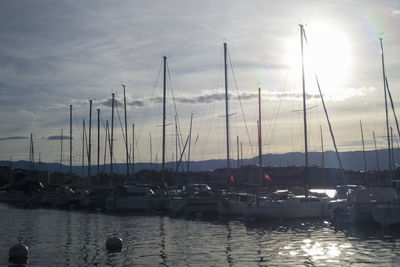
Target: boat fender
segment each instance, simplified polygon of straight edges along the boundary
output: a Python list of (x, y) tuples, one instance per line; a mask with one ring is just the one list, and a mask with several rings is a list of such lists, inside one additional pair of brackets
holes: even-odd
[(19, 243), (11, 247), (9, 251), (9, 261), (15, 263), (26, 263), (28, 259), (29, 255), (29, 249), (27, 245), (22, 243), (22, 236), (21, 238), (19, 235), (18, 240)]
[(106, 242), (106, 249), (109, 251), (116, 252), (120, 252), (122, 248), (122, 239), (114, 234), (114, 236), (108, 238)]

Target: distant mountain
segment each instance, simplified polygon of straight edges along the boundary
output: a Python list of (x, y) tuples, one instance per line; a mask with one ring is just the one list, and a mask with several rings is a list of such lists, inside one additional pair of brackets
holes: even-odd
[[(304, 153), (298, 152), (282, 154), (269, 154), (263, 155), (263, 166), (304, 166)], [(367, 170), (378, 170), (378, 165), (380, 170), (388, 169), (388, 153), (386, 149), (376, 151), (366, 151)], [(349, 170), (364, 170), (363, 151), (349, 151), (339, 153), (342, 163), (344, 169)], [(214, 159), (208, 160), (190, 162), (190, 171), (202, 171), (213, 170), (226, 167), (226, 159)], [(68, 172), (69, 166), (62, 166), (58, 163), (43, 163), (35, 163), (35, 169), (45, 170), (53, 172)], [(335, 152), (327, 150), (324, 154), (324, 167), (339, 168), (339, 164)], [(322, 153), (318, 152), (309, 152), (309, 166), (313, 165), (322, 166)], [(161, 169), (161, 164), (139, 163), (135, 163), (135, 172), (145, 169)], [(113, 169), (115, 173), (122, 173), (126, 172), (126, 163), (118, 163), (113, 165)], [(28, 161), (17, 161), (12, 163), (12, 168), (28, 169)], [(258, 157), (243, 160), (243, 165), (254, 165), (258, 163)], [(400, 159), (400, 149), (395, 149), (393, 152), (397, 169)], [(78, 175), (82, 176), (82, 166), (72, 166), (72, 172)], [(175, 162), (169, 162), (165, 164), (167, 168), (175, 170)], [(10, 166), (10, 161), (0, 161), (0, 166)], [(103, 164), (100, 168), (100, 172), (109, 172), (109, 165), (104, 169)], [(231, 160), (231, 168), (237, 168), (237, 160)], [(91, 167), (91, 174), (97, 174), (97, 165)], [(187, 164), (180, 164), (179, 171), (183, 171), (182, 166), (186, 168)], [(84, 176), (87, 176), (87, 167), (83, 168)]]

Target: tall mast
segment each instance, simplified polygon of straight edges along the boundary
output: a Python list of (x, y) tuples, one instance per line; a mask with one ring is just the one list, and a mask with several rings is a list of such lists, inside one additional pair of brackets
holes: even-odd
[(258, 138), (259, 156), (259, 185), (262, 186), (262, 137), (261, 118), (261, 88), (258, 88), (259, 111), (258, 126)]
[(389, 126), (388, 111), (387, 102), (386, 83), (385, 67), (384, 62), (384, 54), (383, 49), (382, 38), (379, 38), (380, 42), (381, 51), (382, 69), (383, 78), (384, 88), (385, 107), (386, 118), (386, 122), (387, 138), (388, 148), (389, 170), (392, 170), (392, 163), (391, 150), (390, 139), (389, 134), (390, 136), (389, 130)]
[(82, 179), (84, 176), (84, 153), (85, 149), (84, 151), (85, 141), (85, 120), (83, 120), (82, 135)]
[(239, 136), (237, 136), (237, 167), (239, 170), (240, 166), (240, 161), (239, 156), (240, 158), (239, 153)]
[(363, 152), (364, 168), (364, 172), (368, 171), (367, 170), (367, 168), (366, 155), (364, 142), (363, 129), (361, 119), (360, 121), (360, 126), (361, 132), (362, 142)]
[[(109, 127), (108, 120), (106, 120), (105, 138), (104, 153), (104, 162), (103, 160), (104, 166), (103, 171), (106, 172), (106, 165), (107, 149), (107, 142), (109, 139)], [(110, 146), (110, 141), (109, 144)]]
[(149, 135), (150, 143), (149, 141), (150, 147), (150, 169), (153, 170), (152, 157), (152, 144), (151, 131)]
[(92, 176), (91, 175), (91, 132), (92, 114), (92, 100), (89, 100), (90, 105), (89, 116), (89, 139), (88, 137), (89, 142), (88, 147), (89, 147), (88, 156), (88, 177)]
[(380, 169), (379, 165), (379, 161), (377, 147), (375, 133), (373, 130), (373, 136), (375, 148), (375, 154), (376, 158), (377, 170), (379, 171)]
[(100, 109), (97, 109), (97, 127), (98, 125), (97, 134), (97, 139), (98, 143), (97, 148), (97, 175), (101, 174), (100, 173)]
[(393, 129), (394, 128), (390, 127), (391, 139), (391, 152), (392, 160), (391, 164), (393, 165), (391, 165), (393, 168), (394, 170), (394, 165), (395, 161), (394, 156), (394, 142)]
[(179, 167), (178, 166), (178, 140), (179, 142), (178, 135), (177, 118), (177, 115), (175, 115), (175, 168)]
[(243, 166), (243, 151), (242, 140), (240, 143), (241, 157), (241, 166)]
[(322, 162), (322, 168), (326, 167), (323, 165), (325, 165), (324, 154), (324, 147), (323, 138), (322, 131), (322, 127), (320, 124), (320, 132), (321, 142), (321, 146)]
[(187, 170), (189, 173), (190, 169), (190, 155), (191, 143), (192, 127), (192, 123), (193, 113), (191, 113), (190, 127), (189, 134), (189, 140), (188, 155)]
[(63, 166), (62, 168), (63, 160), (63, 129), (61, 129), (61, 133), (60, 142), (61, 140), (60, 149), (61, 147), (60, 152), (60, 172), (63, 172)]
[(163, 115), (162, 134), (162, 178), (164, 181), (165, 177), (165, 136), (166, 116), (166, 60), (167, 60), (166, 56), (163, 56), (163, 101)]
[(125, 125), (125, 136), (126, 154), (126, 164), (127, 180), (129, 177), (129, 156), (128, 143), (127, 126), (127, 117), (126, 104), (126, 100), (125, 85), (122, 84), (124, 93), (124, 107)]
[(307, 169), (308, 165), (308, 145), (307, 128), (307, 124), (306, 105), (306, 101), (305, 82), (304, 61), (303, 37), (304, 33), (303, 25), (299, 24), (300, 28), (301, 46), (301, 53), (302, 73), (302, 79), (303, 99), (303, 107), (304, 127), (304, 131), (305, 159), (305, 166)]
[(226, 133), (227, 153), (227, 176), (229, 180), (230, 174), (230, 168), (229, 141), (229, 118), (228, 91), (228, 82), (227, 63), (227, 45), (228, 44), (224, 43), (224, 60), (225, 88), (225, 98), (226, 118)]
[(72, 174), (72, 105), (70, 105), (70, 143), (69, 141), (70, 145), (70, 154), (69, 152), (70, 159), (69, 174), (71, 178)]
[(135, 140), (134, 136), (135, 138), (134, 132), (135, 134), (135, 124), (132, 124), (132, 173), (134, 178), (135, 172), (135, 151), (134, 153), (135, 149)]
[(112, 93), (112, 110), (111, 127), (111, 137), (110, 154), (110, 173), (113, 174), (113, 135), (114, 117), (114, 103), (115, 95), (116, 94)]

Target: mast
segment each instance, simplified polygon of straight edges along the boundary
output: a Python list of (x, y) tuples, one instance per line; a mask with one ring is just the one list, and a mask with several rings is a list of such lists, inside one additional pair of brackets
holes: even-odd
[(150, 143), (150, 169), (153, 170), (152, 157), (152, 144), (151, 131), (149, 135)]
[(97, 131), (97, 139), (98, 143), (97, 152), (97, 174), (100, 174), (100, 109), (97, 109), (97, 124), (98, 128)]
[(261, 118), (261, 88), (258, 88), (258, 103), (259, 107), (258, 130), (258, 139), (259, 157), (259, 184), (261, 188), (262, 186), (262, 137)]
[(104, 162), (103, 160), (104, 166), (103, 171), (106, 172), (106, 165), (107, 149), (107, 142), (109, 138), (109, 127), (108, 120), (106, 120), (105, 138), (104, 153)]
[(303, 36), (304, 32), (303, 25), (299, 24), (300, 28), (301, 46), (301, 53), (302, 73), (302, 79), (303, 99), (303, 107), (304, 127), (304, 131), (305, 159), (305, 166), (307, 169), (308, 165), (308, 146), (307, 127), (307, 122), (306, 105), (306, 101), (305, 82), (304, 61), (304, 55), (303, 40)]
[(84, 176), (84, 153), (85, 149), (84, 151), (85, 141), (85, 120), (83, 120), (82, 135), (82, 179)]
[(127, 120), (126, 103), (126, 99), (125, 86), (126, 85), (122, 84), (124, 93), (124, 107), (125, 125), (125, 136), (126, 154), (126, 164), (127, 180), (129, 177), (129, 156), (128, 143), (127, 126)]
[(112, 110), (111, 127), (111, 137), (110, 154), (110, 173), (113, 174), (113, 135), (114, 117), (114, 103), (115, 95), (116, 94), (112, 93)]
[(178, 166), (178, 140), (179, 142), (178, 138), (178, 134), (177, 119), (177, 115), (175, 115), (175, 166), (176, 164), (175, 168), (179, 167)]
[(63, 172), (62, 163), (63, 165), (63, 129), (61, 129), (61, 135), (60, 140), (61, 138), (60, 142), (61, 140), (60, 149), (60, 172)]
[(162, 178), (164, 181), (165, 177), (165, 136), (166, 116), (166, 61), (167, 59), (165, 55), (163, 58), (163, 68), (164, 66), (163, 73), (163, 114), (162, 137)]
[(89, 100), (90, 107), (89, 114), (89, 139), (88, 137), (89, 142), (88, 147), (89, 145), (88, 158), (88, 177), (92, 176), (91, 175), (91, 133), (92, 115), (92, 100)]
[(386, 83), (385, 67), (384, 62), (384, 54), (383, 49), (382, 38), (379, 38), (380, 42), (381, 54), (382, 65), (382, 69), (384, 88), (385, 107), (386, 119), (386, 125), (387, 137), (388, 149), (389, 169), (391, 172), (392, 168), (392, 163), (391, 150), (390, 139), (389, 134), (390, 136), (389, 130), (389, 126), (388, 111), (387, 102)]
[(243, 166), (243, 151), (242, 140), (240, 143), (241, 157), (241, 166)]
[(32, 170), (34, 169), (35, 160), (34, 159), (34, 153), (33, 136), (31, 132), (30, 139), (30, 144), (29, 161), (29, 169)]
[(366, 155), (364, 142), (363, 129), (361, 119), (360, 121), (360, 126), (361, 132), (362, 142), (363, 152), (364, 166), (364, 170), (365, 174), (367, 172), (367, 168)]
[(392, 163), (391, 161), (392, 165), (392, 166), (394, 170), (394, 162), (395, 164), (394, 155), (394, 140), (393, 129), (394, 128), (390, 127), (391, 139), (391, 147)]
[(239, 136), (237, 136), (237, 166), (238, 170), (240, 167), (239, 152)]
[(320, 124), (320, 132), (321, 142), (321, 146), (322, 162), (322, 168), (324, 168), (324, 162), (325, 164), (324, 155), (324, 147), (323, 138), (322, 131), (322, 127)]
[(189, 136), (189, 140), (188, 155), (187, 170), (189, 173), (190, 169), (190, 155), (191, 143), (192, 127), (192, 123), (193, 113), (191, 113), (190, 127)]
[(379, 165), (379, 160), (376, 141), (375, 134), (375, 133), (373, 130), (373, 136), (375, 148), (375, 154), (376, 158), (377, 168), (378, 172), (380, 170)]
[(225, 43), (223, 44), (224, 48), (224, 74), (225, 74), (224, 78), (225, 82), (225, 99), (226, 119), (226, 133), (227, 153), (227, 176), (229, 180), (230, 174), (230, 168), (229, 141), (229, 118), (228, 91), (228, 83), (227, 64), (227, 44)]
[(69, 152), (70, 159), (69, 174), (71, 178), (72, 174), (72, 105), (70, 105), (70, 143), (69, 141), (70, 145), (70, 154)]
[(135, 124), (132, 124), (132, 173), (134, 178), (135, 174), (135, 151), (134, 153), (135, 149), (135, 137), (134, 139), (135, 135), (134, 134), (135, 130), (134, 130), (135, 128)]

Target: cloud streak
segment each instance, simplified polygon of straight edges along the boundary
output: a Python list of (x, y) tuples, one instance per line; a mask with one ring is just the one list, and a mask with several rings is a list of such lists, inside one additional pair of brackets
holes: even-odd
[(62, 135), (51, 135), (53, 136), (49, 136), (45, 139), (48, 140), (61, 140), (61, 139), (65, 140), (71, 138), (68, 136), (64, 135), (60, 136)]
[(20, 136), (12, 136), (8, 137), (0, 137), (0, 141), (13, 140), (19, 140), (28, 139), (28, 137)]

